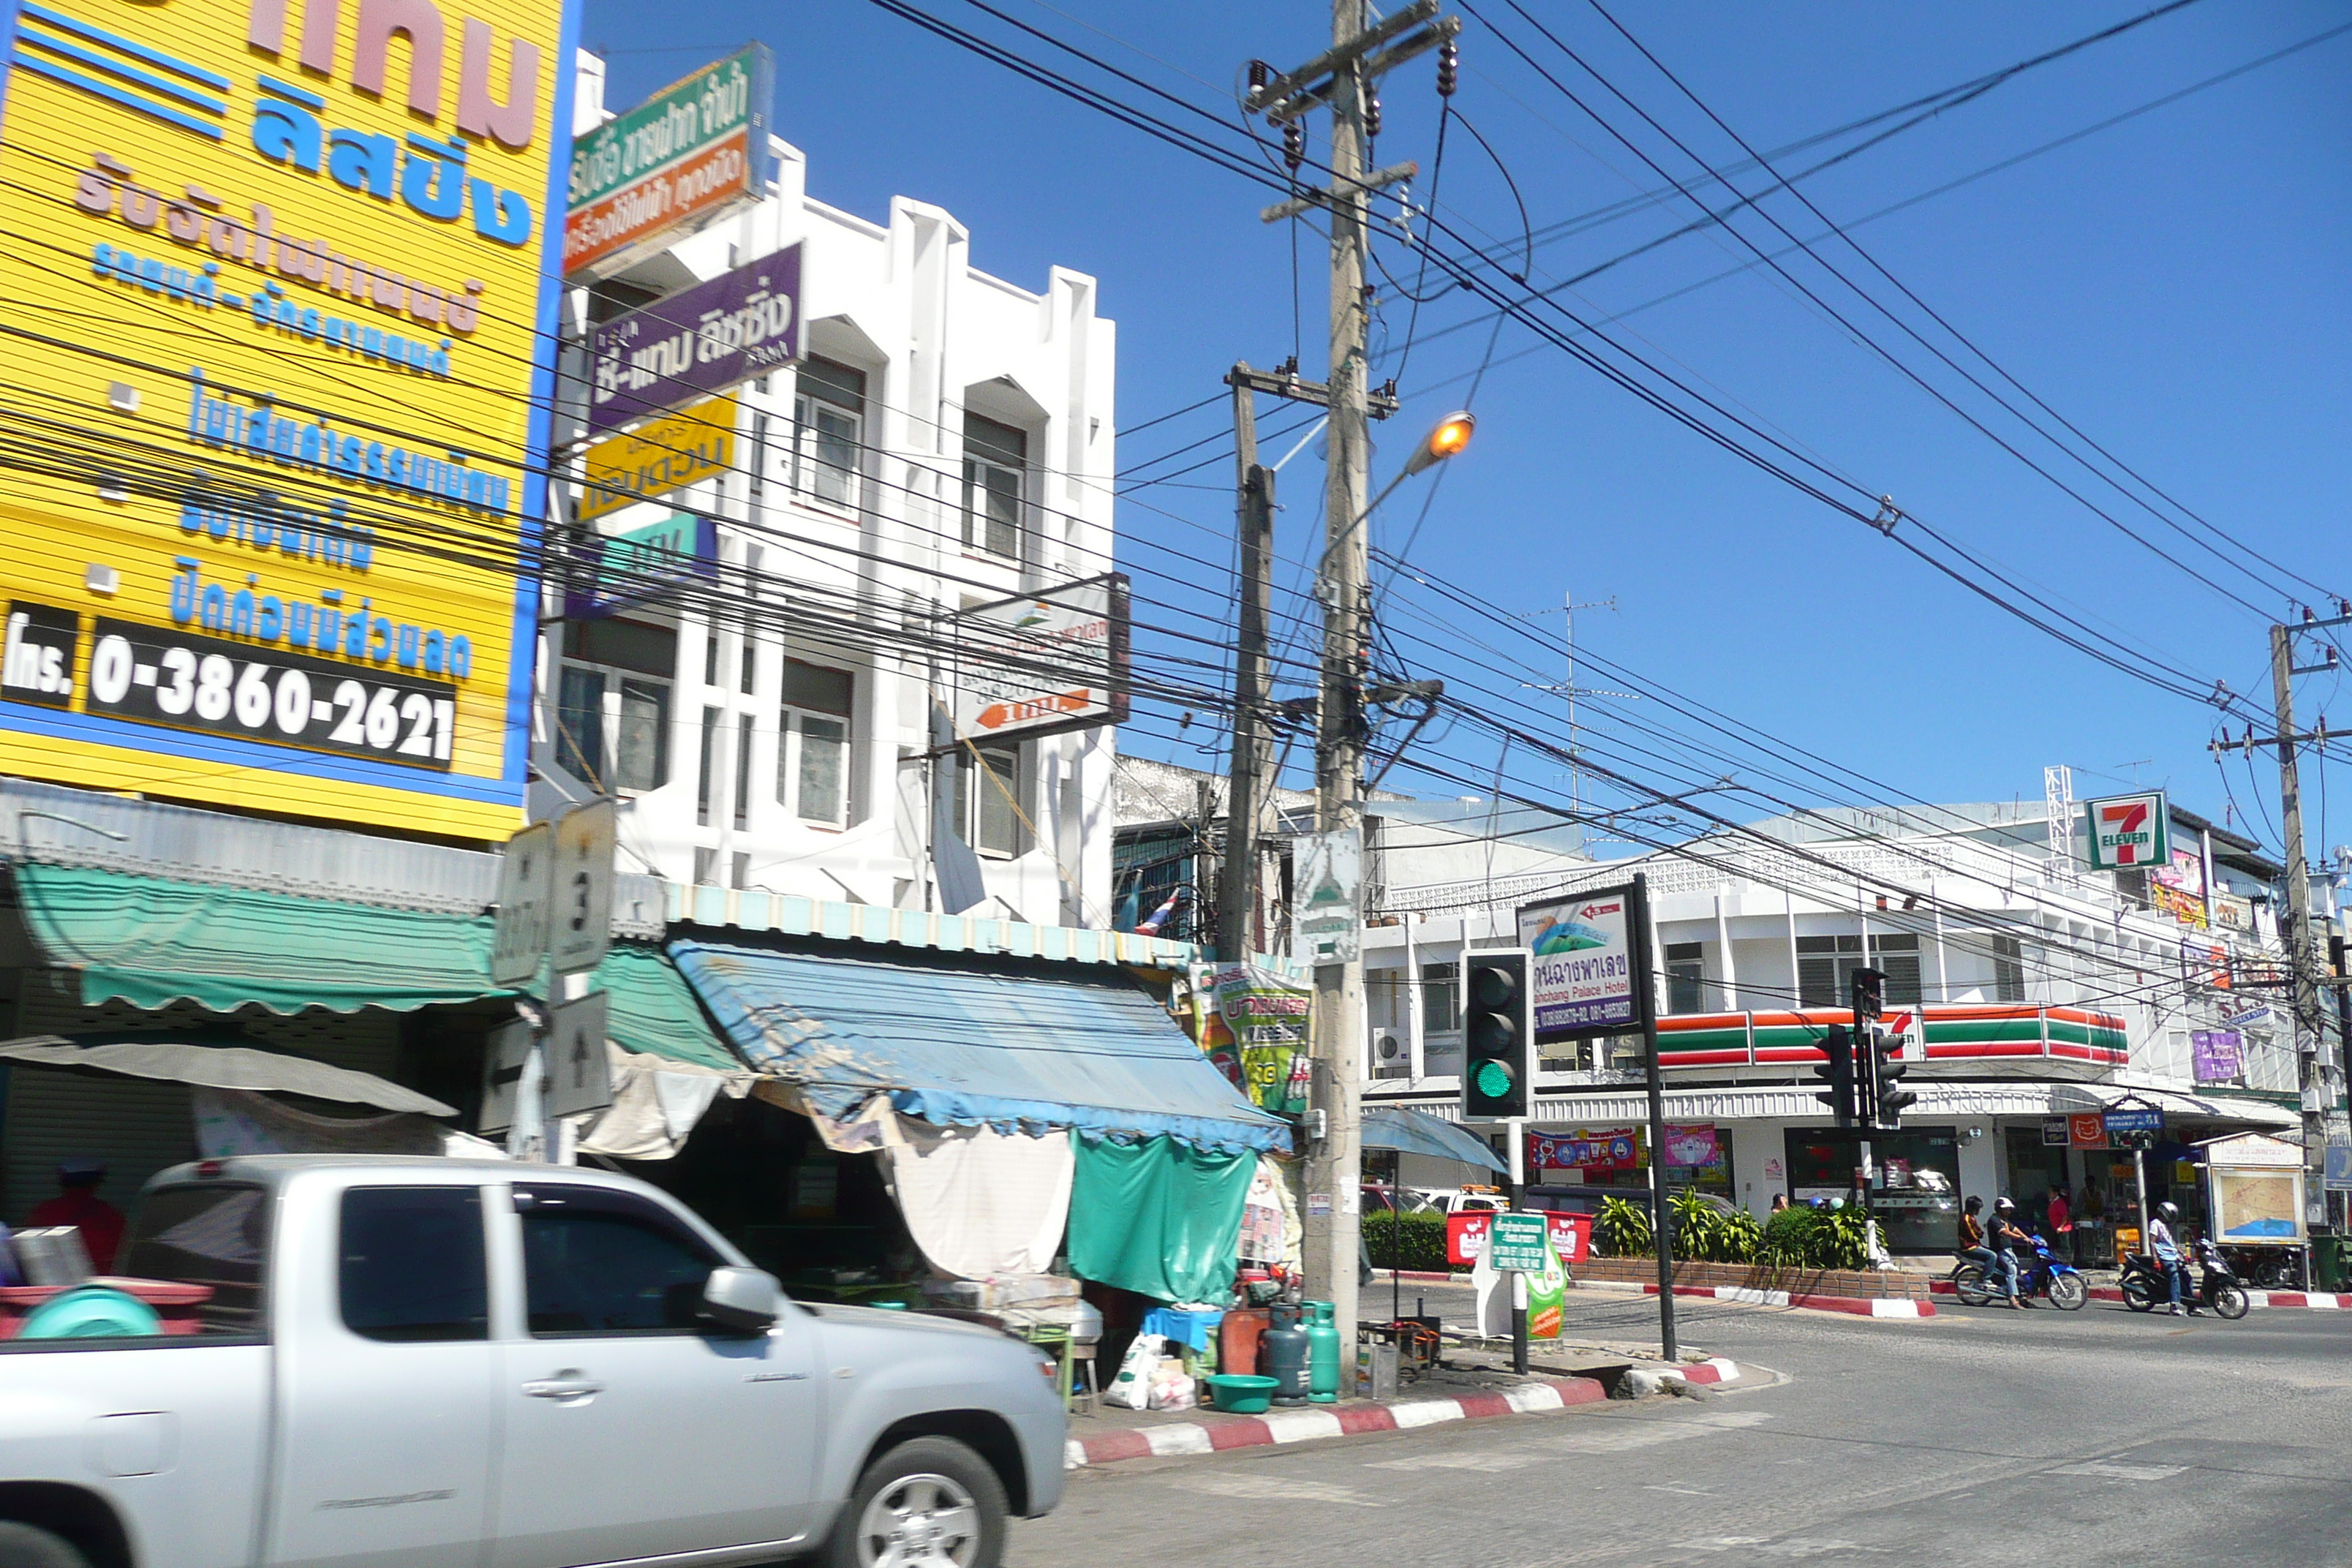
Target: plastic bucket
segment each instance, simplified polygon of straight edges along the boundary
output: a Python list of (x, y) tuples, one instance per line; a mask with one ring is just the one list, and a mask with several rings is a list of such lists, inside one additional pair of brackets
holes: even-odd
[(1213, 1405), (1219, 1411), (1239, 1414), (1261, 1414), (1267, 1410), (1272, 1397), (1278, 1385), (1278, 1380), (1272, 1377), (1239, 1374), (1212, 1374), (1204, 1379), (1209, 1387)]

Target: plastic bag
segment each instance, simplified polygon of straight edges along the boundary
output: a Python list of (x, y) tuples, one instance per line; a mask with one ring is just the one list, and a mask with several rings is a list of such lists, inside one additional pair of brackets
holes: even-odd
[(1196, 1386), (1194, 1379), (1184, 1370), (1184, 1362), (1179, 1357), (1171, 1357), (1160, 1362), (1150, 1379), (1149, 1408), (1155, 1411), (1181, 1411), (1194, 1408), (1196, 1402)]
[(1160, 1335), (1138, 1334), (1126, 1351), (1116, 1376), (1101, 1396), (1107, 1405), (1140, 1411), (1150, 1408), (1150, 1382), (1166, 1352), (1166, 1341)]

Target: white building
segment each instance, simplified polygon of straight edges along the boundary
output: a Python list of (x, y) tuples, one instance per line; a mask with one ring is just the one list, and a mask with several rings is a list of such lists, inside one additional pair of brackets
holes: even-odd
[[(796, 368), (740, 385), (734, 470), (594, 521), (608, 537), (690, 509), (719, 516), (719, 606), (693, 595), (547, 626), (533, 752), (535, 816), (604, 786), (622, 799), (622, 865), (680, 882), (914, 910), (938, 907), (931, 856), (935, 782), (960, 836), (979, 853), (988, 898), (970, 914), (1049, 925), (1103, 927), (1110, 898), (1110, 728), (984, 746), (932, 761), (944, 616), (1111, 570), (1115, 329), (1097, 315), (1095, 280), (1056, 267), (1034, 291), (973, 269), (967, 230), (945, 209), (898, 196), (877, 223), (811, 198), (803, 154), (778, 140), (779, 173), (765, 200), (574, 298), (571, 331), (799, 244), (807, 353)], [(582, 57), (580, 124), (604, 118), (602, 63)]]
[[(1566, 859), (1473, 899), (1482, 881), (1430, 889), (1387, 903), (1402, 922), (1366, 930), (1365, 1098), (1454, 1115), (1462, 1052), (1458, 973), (1465, 947), (1516, 945), (1515, 907), (1647, 874), (1652, 890), (1667, 1121), (1711, 1130), (1717, 1160), (1666, 1173), (1670, 1184), (1695, 1183), (1761, 1215), (1776, 1194), (1799, 1201), (1847, 1189), (1853, 1151), (1819, 1136), (1832, 1123), (1812, 1069), (1822, 1026), (1844, 1020), (1852, 971), (1867, 963), (1886, 973), (1889, 1010), (1904, 1026), (1916, 1104), (1899, 1134), (1876, 1140), (1895, 1246), (1922, 1250), (1948, 1246), (1957, 1195), (2098, 1190), (2105, 1200), (2132, 1190), (2128, 1155), (2067, 1146), (2060, 1118), (2136, 1096), (2165, 1110), (2167, 1145), (2251, 1128), (2291, 1130), (2298, 1126), (2296, 1064), (2282, 991), (2252, 989), (2284, 970), (2270, 900), (2279, 870), (2250, 842), (2176, 810), (2177, 889), (2130, 876), (2079, 874), (2049, 858), (2042, 805), (1810, 813), (1602, 868)], [(1532, 1129), (1559, 1134), (1636, 1130), (1648, 1116), (1637, 1037), (1540, 1048)], [(1577, 1189), (1646, 1191), (1647, 1172), (1599, 1163), (1530, 1171), (1529, 1180), (1579, 1206)], [(2197, 1069), (2192, 1035), (2234, 1034), (2237, 1070)], [(2149, 1164), (2158, 1188), (2196, 1206), (2189, 1179), (2171, 1151)]]

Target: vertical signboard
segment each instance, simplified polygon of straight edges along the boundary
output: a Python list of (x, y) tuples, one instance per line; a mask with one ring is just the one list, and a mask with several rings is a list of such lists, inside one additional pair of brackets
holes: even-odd
[(579, 282), (615, 273), (679, 237), (757, 200), (769, 173), (768, 122), (774, 60), (765, 46), (753, 45), (683, 78), (635, 107), (580, 137), (571, 157), (562, 266), (565, 275)]
[(1631, 889), (1619, 888), (1522, 907), (1517, 912), (1519, 942), (1532, 952), (1534, 1035), (1538, 1043), (1634, 1029), (1642, 1023), (1632, 953)]
[(518, 821), (523, 792), (558, 287), (545, 258), (567, 164), (573, 13), (564, 0), (424, 0), (338, 5), (334, 0), (44, 0), (15, 6), (0, 95), (0, 221), (13, 257), (0, 526), (11, 542), (0, 574), (9, 616), (8, 679), (0, 685), (0, 772), (327, 820), (502, 839)]

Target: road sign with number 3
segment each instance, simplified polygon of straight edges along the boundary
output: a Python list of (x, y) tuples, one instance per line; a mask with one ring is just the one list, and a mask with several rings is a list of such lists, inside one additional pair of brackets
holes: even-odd
[(550, 951), (555, 973), (569, 974), (593, 969), (609, 951), (616, 825), (615, 806), (612, 801), (598, 801), (570, 811), (555, 824), (554, 880)]

